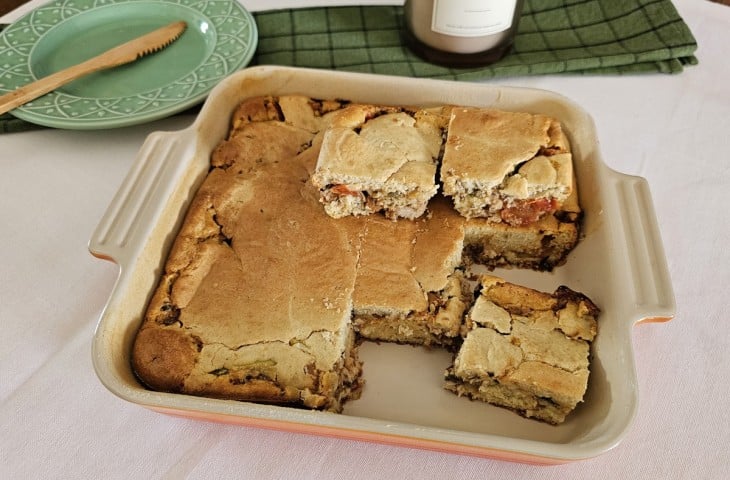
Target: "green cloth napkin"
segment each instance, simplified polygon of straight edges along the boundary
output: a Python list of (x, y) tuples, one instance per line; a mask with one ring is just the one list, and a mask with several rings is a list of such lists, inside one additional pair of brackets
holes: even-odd
[[(258, 47), (251, 65), (270, 64), (419, 77), (443, 78), (458, 80), (476, 80), (502, 77), (565, 73), (578, 74), (606, 74), (679, 73), (685, 66), (697, 64), (695, 53), (698, 43), (670, 0), (526, 0), (513, 50), (500, 61), (490, 66), (471, 69), (451, 69), (427, 63), (408, 50), (403, 40), (403, 8), (398, 6), (324, 7), (268, 11), (254, 13), (259, 33)], [(0, 117), (0, 133), (40, 128), (6, 114)]]
[(384, 74), (464, 80), (476, 80), (500, 77), (563, 73), (599, 74), (674, 73), (682, 71), (684, 66), (698, 63), (693, 54), (697, 47), (695, 39), (670, 0), (526, 0), (512, 52), (500, 61), (490, 66), (473, 69), (452, 69), (429, 64), (409, 51), (403, 41), (402, 7), (386, 6), (311, 8), (256, 13), (256, 20), (259, 30), (259, 43), (253, 63), (287, 65)]

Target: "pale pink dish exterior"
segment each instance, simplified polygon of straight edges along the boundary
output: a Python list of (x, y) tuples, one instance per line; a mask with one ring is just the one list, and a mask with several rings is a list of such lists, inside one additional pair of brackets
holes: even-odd
[[(630, 329), (639, 322), (669, 320), (675, 313), (674, 297), (647, 181), (610, 170), (601, 159), (594, 125), (589, 115), (568, 99), (547, 91), (466, 83), (264, 66), (245, 69), (227, 78), (213, 90), (195, 122), (183, 131), (150, 135), (90, 241), (90, 253), (119, 264), (120, 273), (97, 327), (93, 343), (93, 360), (98, 377), (107, 388), (122, 399), (165, 413), (200, 419), (382, 443), (539, 464), (557, 464), (588, 458), (604, 453), (620, 442), (634, 419), (638, 398)], [(555, 427), (524, 419), (503, 409), (461, 399), (441, 389), (439, 379), (448, 359), (445, 353), (424, 353), (411, 347), (365, 345), (363, 349), (367, 385), (362, 399), (350, 403), (342, 415), (283, 407), (152, 392), (139, 385), (130, 367), (129, 349), (167, 253), (191, 197), (206, 174), (210, 151), (228, 133), (230, 114), (242, 99), (268, 94), (302, 94), (317, 98), (340, 98), (354, 101), (399, 105), (459, 104), (549, 114), (561, 120), (570, 137), (585, 218), (584, 237), (565, 265), (550, 273), (498, 270), (505, 278), (548, 291), (563, 283), (590, 296), (602, 308), (597, 339), (593, 348), (592, 371), (586, 399), (563, 425)], [(382, 391), (400, 402), (383, 401)], [(393, 364), (401, 381), (390, 378)]]

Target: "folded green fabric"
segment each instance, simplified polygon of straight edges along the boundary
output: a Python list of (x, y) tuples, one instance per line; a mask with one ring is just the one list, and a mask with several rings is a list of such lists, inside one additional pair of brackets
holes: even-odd
[[(403, 8), (396, 6), (322, 7), (258, 12), (254, 14), (259, 32), (259, 42), (252, 64), (270, 64), (419, 77), (441, 78), (472, 81), (500, 77), (566, 73), (595, 75), (602, 74), (679, 73), (686, 65), (695, 65), (697, 44), (690, 30), (670, 0), (526, 0), (523, 13), (512, 51), (500, 61), (487, 67), (464, 69), (447, 68), (424, 62), (407, 48), (403, 39)], [(0, 116), (0, 133), (39, 128), (8, 115)]]
[(397, 75), (465, 80), (474, 80), (500, 77), (563, 73), (617, 74), (658, 72), (675, 73), (682, 71), (684, 66), (698, 63), (694, 55), (697, 46), (695, 39), (670, 0), (526, 0), (512, 52), (500, 61), (490, 66), (472, 69), (445, 68), (427, 63), (408, 50), (403, 39), (402, 7), (386, 6), (311, 8), (256, 13), (259, 41), (254, 63), (285, 65)]

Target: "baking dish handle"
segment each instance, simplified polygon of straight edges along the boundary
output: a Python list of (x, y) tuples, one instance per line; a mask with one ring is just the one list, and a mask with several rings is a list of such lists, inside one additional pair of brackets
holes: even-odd
[(187, 158), (191, 148), (190, 142), (180, 141), (180, 132), (154, 132), (147, 137), (130, 169), (90, 239), (88, 247), (92, 255), (124, 266), (136, 258), (151, 232), (147, 231), (154, 225), (170, 195), (176, 179), (181, 173), (181, 158)]
[(620, 206), (617, 210), (620, 214), (626, 245), (628, 268), (624, 269), (629, 273), (635, 305), (635, 311), (639, 314), (637, 323), (669, 321), (673, 318), (676, 309), (672, 285), (648, 182), (644, 178), (617, 173), (618, 179), (616, 186), (617, 198)]

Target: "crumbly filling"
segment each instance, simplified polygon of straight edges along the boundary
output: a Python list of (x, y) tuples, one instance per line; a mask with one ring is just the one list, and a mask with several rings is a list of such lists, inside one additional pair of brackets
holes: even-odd
[(531, 225), (547, 215), (555, 213), (570, 193), (570, 186), (557, 180), (563, 163), (571, 161), (569, 154), (558, 155), (559, 149), (548, 148), (539, 150), (533, 158), (517, 165), (512, 172), (505, 176), (501, 184), (495, 186), (485, 185), (477, 181), (465, 179), (455, 179), (455, 191), (453, 195), (456, 209), (467, 218), (486, 218), (494, 222), (503, 222), (513, 226)]
[[(405, 190), (396, 185), (383, 184), (385, 188), (368, 188), (361, 185), (339, 184), (329, 184), (320, 190), (321, 200), (327, 213), (334, 218), (340, 218), (350, 215), (358, 216), (381, 212), (388, 218), (395, 220), (399, 218), (412, 219), (420, 217), (426, 210), (429, 200), (435, 193), (436, 187), (426, 190), (416, 186), (409, 190)], [(397, 187), (389, 190), (389, 186)]]
[(321, 409), (336, 412), (341, 412), (344, 405), (348, 400), (354, 400), (360, 397), (364, 383), (362, 377), (362, 363), (358, 357), (358, 345), (354, 332), (350, 330), (347, 348), (336, 365), (329, 372), (319, 372), (317, 386), (314, 391), (306, 389), (301, 393), (302, 404), (310, 408)]
[(572, 411), (571, 407), (561, 406), (548, 398), (530, 394), (519, 389), (503, 385), (493, 381), (465, 383), (449, 372), (444, 385), (445, 389), (461, 396), (481, 401), (512, 410), (524, 417), (537, 419), (555, 425), (562, 423), (567, 415)]
[(353, 325), (357, 333), (365, 339), (419, 345), (452, 347), (458, 344), (463, 315), (469, 302), (470, 292), (461, 272), (457, 271), (449, 280), (445, 289), (440, 292), (428, 292), (428, 308), (421, 312), (375, 312), (356, 308), (353, 312)]
[[(464, 259), (466, 263), (483, 265), (489, 269), (500, 268), (523, 268), (541, 271), (551, 271), (556, 267), (564, 263), (568, 254), (578, 242), (580, 229), (577, 219), (573, 222), (563, 221), (559, 222), (552, 223), (543, 227), (527, 228), (522, 231), (505, 228), (503, 224), (494, 223), (474, 225), (468, 224), (464, 242)], [(481, 219), (472, 221), (480, 222)]]

